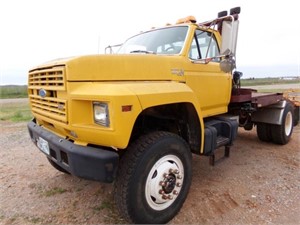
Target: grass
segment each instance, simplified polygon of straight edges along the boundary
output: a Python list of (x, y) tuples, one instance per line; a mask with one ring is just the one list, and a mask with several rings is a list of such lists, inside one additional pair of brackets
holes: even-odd
[(26, 101), (17, 101), (5, 102), (0, 104), (0, 121), (1, 121), (22, 122), (31, 120), (32, 116), (31, 111), (29, 106), (29, 102), (25, 100)]
[(53, 196), (54, 195), (61, 194), (67, 192), (67, 190), (59, 187), (53, 187), (55, 188), (51, 188), (51, 189), (44, 192), (43, 195), (47, 197)]
[(35, 224), (39, 224), (44, 220), (42, 218), (38, 217), (26, 217), (25, 219), (29, 222)]
[(0, 99), (18, 98), (26, 98), (28, 97), (27, 90), (27, 85), (6, 85), (4, 86), (0, 86)]
[(98, 213), (103, 211), (105, 212), (103, 215), (105, 223), (110, 224), (124, 224), (124, 219), (122, 218), (120, 218), (119, 214), (116, 209), (112, 199), (105, 199), (107, 200), (103, 200), (100, 204), (93, 207), (92, 208), (94, 211), (94, 213), (98, 214)]
[(300, 78), (298, 77), (294, 79), (290, 79), (272, 78), (264, 78), (246, 79), (241, 79), (241, 85), (244, 86), (249, 86), (266, 85), (283, 84), (291, 84), (300, 83)]
[[(260, 93), (284, 93), (286, 91), (290, 90), (290, 88), (287, 89), (283, 88), (268, 88), (260, 87), (258, 88), (254, 86), (255, 87), (251, 89), (255, 90)], [(246, 88), (251, 88), (251, 86), (249, 86)], [(245, 87), (241, 87), (241, 88), (245, 88)]]
[(112, 210), (113, 208), (113, 203), (107, 200), (105, 200), (99, 205), (92, 208), (96, 211), (100, 211), (105, 209)]

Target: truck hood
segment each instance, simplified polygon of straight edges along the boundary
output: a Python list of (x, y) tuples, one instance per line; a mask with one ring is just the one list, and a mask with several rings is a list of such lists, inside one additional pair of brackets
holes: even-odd
[[(172, 80), (172, 69), (177, 69), (179, 65), (181, 65), (180, 61), (180, 56), (153, 55), (149, 54), (126, 54), (124, 55), (99, 55), (83, 56), (57, 60), (49, 62), (39, 67), (61, 66), (64, 65), (66, 72), (66, 79), (69, 81), (107, 81), (154, 80)], [(176, 68), (172, 67), (173, 64)]]

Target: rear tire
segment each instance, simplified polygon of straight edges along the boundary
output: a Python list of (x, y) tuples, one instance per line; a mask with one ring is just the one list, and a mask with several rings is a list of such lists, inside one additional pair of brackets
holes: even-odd
[(257, 135), (259, 139), (260, 140), (265, 142), (269, 142), (272, 141), (271, 126), (270, 124), (262, 123), (258, 123), (257, 126)]
[(300, 106), (295, 106), (294, 113), (294, 126), (297, 126), (299, 122), (300, 118), (299, 119), (300, 115)]
[(187, 196), (191, 184), (192, 176), (192, 168), (191, 164), (192, 160), (191, 152), (186, 142), (180, 136), (166, 132), (155, 132), (147, 135), (143, 136), (133, 143), (127, 150), (121, 160), (117, 178), (115, 184), (115, 202), (120, 213), (128, 222), (132, 223), (147, 224), (145, 223), (157, 224), (166, 223), (176, 215), (182, 206)]
[(291, 105), (288, 101), (284, 109), (283, 114), (281, 125), (272, 125), (272, 139), (274, 143), (283, 145), (288, 143), (291, 137), (293, 129), (294, 123), (294, 110), (292, 105)]

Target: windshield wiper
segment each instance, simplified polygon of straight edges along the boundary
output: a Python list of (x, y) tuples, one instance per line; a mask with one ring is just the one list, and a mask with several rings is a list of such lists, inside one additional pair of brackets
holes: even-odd
[(152, 51), (142, 50), (134, 50), (129, 53), (139, 53), (152, 54), (156, 54), (156, 53)]

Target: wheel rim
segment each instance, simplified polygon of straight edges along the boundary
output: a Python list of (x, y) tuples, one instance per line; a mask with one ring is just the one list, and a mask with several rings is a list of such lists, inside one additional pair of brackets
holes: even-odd
[(152, 209), (160, 211), (165, 209), (171, 205), (175, 200), (180, 193), (184, 179), (184, 168), (181, 160), (177, 156), (173, 155), (167, 155), (158, 160), (153, 166), (149, 173), (146, 181), (146, 185), (145, 190), (146, 200), (148, 204)]
[(292, 117), (292, 113), (290, 112), (288, 112), (286, 116), (285, 125), (285, 135), (288, 136), (290, 135), (292, 128), (293, 124)]

